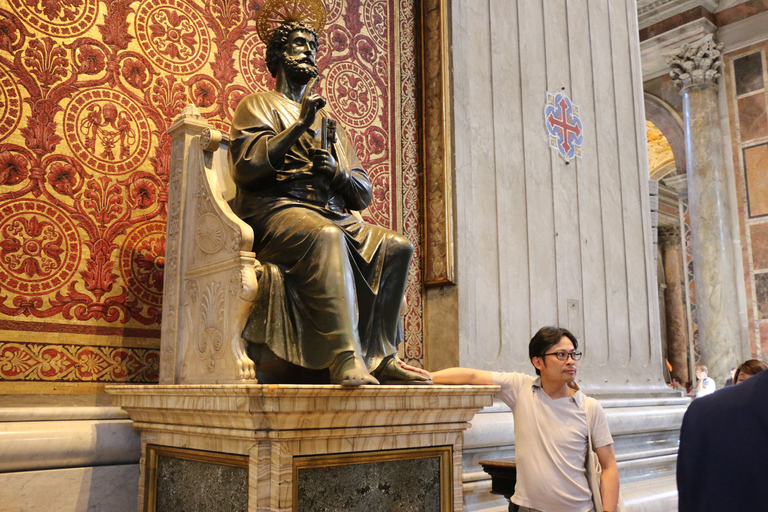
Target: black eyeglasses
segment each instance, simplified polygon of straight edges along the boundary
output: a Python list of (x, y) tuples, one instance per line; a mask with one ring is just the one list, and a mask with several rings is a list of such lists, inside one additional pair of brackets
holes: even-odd
[(553, 355), (560, 361), (567, 361), (568, 357), (571, 357), (574, 361), (578, 361), (582, 358), (583, 352), (573, 352), (559, 351), (557, 352), (549, 353), (545, 353), (542, 357), (546, 356)]

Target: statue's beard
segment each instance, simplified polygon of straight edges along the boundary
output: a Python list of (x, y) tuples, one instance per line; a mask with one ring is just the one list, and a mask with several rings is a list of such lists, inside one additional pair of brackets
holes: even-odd
[(307, 63), (302, 61), (308, 57), (304, 56), (293, 57), (289, 56), (284, 56), (283, 65), (287, 78), (291, 81), (302, 85), (307, 84), (310, 80), (318, 75), (318, 68), (316, 64), (313, 63), (307, 67)]

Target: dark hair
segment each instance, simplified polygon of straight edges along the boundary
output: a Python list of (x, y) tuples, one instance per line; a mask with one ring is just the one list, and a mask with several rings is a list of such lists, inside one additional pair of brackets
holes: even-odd
[(282, 24), (275, 29), (271, 35), (267, 44), (266, 54), (265, 58), (268, 70), (273, 77), (276, 77), (278, 69), (282, 59), (284, 48), (291, 33), (298, 30), (305, 30), (313, 35), (315, 43), (318, 43), (318, 36), (314, 28), (305, 22), (295, 21)]
[(762, 361), (755, 359), (750, 359), (741, 364), (737, 369), (734, 375), (733, 380), (733, 384), (738, 383), (738, 379), (741, 374), (753, 376), (759, 373), (768, 369), (768, 364)]
[[(529, 359), (532, 361), (534, 357), (543, 357), (551, 347), (559, 343), (563, 337), (567, 337), (573, 344), (574, 350), (578, 349), (578, 342), (575, 336), (569, 331), (563, 328), (552, 326), (544, 326), (534, 335), (529, 344)], [(536, 368), (536, 374), (540, 376), (540, 371)]]

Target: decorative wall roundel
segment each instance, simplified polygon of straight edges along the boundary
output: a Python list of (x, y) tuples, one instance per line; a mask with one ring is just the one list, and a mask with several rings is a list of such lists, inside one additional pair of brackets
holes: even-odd
[(0, 67), (0, 140), (4, 139), (14, 131), (20, 121), (22, 109), (21, 96), (16, 82), (6, 70)]
[(251, 92), (257, 92), (269, 90), (268, 77), (270, 76), (267, 69), (265, 57), (266, 46), (260, 39), (257, 33), (251, 33), (244, 41), (239, 54), (239, 68)]
[(22, 20), (31, 26), (37, 32), (56, 37), (74, 37), (85, 33), (92, 27), (98, 16), (99, 0), (58, 1), (42, 0), (8, 0), (10, 6)]
[(108, 174), (122, 174), (134, 170), (144, 162), (150, 150), (151, 136), (149, 124), (142, 108), (130, 97), (118, 91), (109, 89), (84, 89), (72, 99), (65, 112), (63, 126), (65, 138), (74, 156), (89, 168)]
[(360, 66), (353, 63), (344, 62), (332, 65), (329, 71), (325, 86), (327, 91), (327, 96), (334, 98), (335, 102), (331, 106), (336, 117), (341, 121), (344, 126), (355, 128), (360, 128), (370, 125), (379, 113), (379, 96), (374, 81), (368, 72)]
[(363, 19), (368, 30), (371, 36), (380, 48), (387, 48), (388, 44), (388, 27), (387, 23), (388, 17), (388, 6), (386, 1), (382, 0), (367, 0), (363, 7)]
[(391, 207), (390, 178), (390, 167), (388, 163), (384, 162), (370, 167), (368, 171), (372, 187), (372, 199), (368, 207), (369, 214), (375, 221), (379, 225), (385, 226), (391, 217), (391, 212), (389, 211)]
[(165, 223), (161, 221), (151, 221), (136, 226), (128, 232), (121, 246), (119, 255), (120, 271), (124, 281), (132, 294), (144, 303), (159, 306), (162, 302), (162, 298), (165, 258)]
[(82, 247), (80, 236), (68, 213), (51, 204), (34, 199), (18, 199), (7, 202), (0, 206), (0, 289), (23, 295), (42, 295), (64, 288), (79, 269)]
[(326, 20), (326, 24), (337, 22), (342, 12), (343, 4), (345, 0), (325, 0), (324, 2), (326, 6), (327, 14)]
[(197, 72), (208, 62), (211, 49), (211, 40), (206, 28), (207, 24), (199, 14), (187, 2), (180, 0), (145, 0), (136, 10), (135, 27), (139, 45), (152, 62), (162, 69), (171, 73), (188, 75)]

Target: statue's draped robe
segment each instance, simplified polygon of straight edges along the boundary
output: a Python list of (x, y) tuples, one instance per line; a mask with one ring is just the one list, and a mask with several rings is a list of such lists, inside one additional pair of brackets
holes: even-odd
[(337, 139), (330, 149), (338, 164), (338, 172), (331, 179), (312, 174), (312, 149), (320, 146), (321, 117), (328, 117), (324, 110), (320, 111), (313, 126), (301, 135), (287, 153), (281, 168), (274, 169), (267, 156), (270, 140), (297, 121), (301, 106), (275, 91), (248, 95), (237, 107), (231, 128), (230, 165), (237, 184), (239, 177), (247, 177), (248, 189), (238, 186), (232, 209), (253, 228), (255, 256), (264, 266), (255, 303), (243, 333), (244, 339), (256, 343), (266, 343), (272, 352), (286, 361), (310, 369), (327, 368), (339, 353), (352, 350), (362, 353), (369, 369), (374, 370), (385, 357), (394, 354), (402, 336), (399, 313), (413, 248), (409, 241), (395, 232), (363, 222), (349, 212), (365, 208), (371, 200), (371, 184), (343, 130), (337, 129)]

